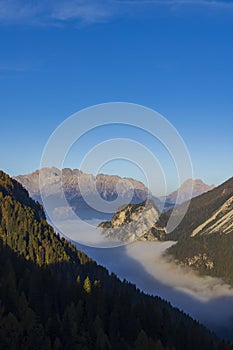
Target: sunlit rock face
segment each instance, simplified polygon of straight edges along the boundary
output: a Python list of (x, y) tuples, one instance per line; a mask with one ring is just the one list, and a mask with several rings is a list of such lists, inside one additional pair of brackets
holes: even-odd
[(217, 233), (228, 234), (233, 232), (233, 196), (227, 200), (210, 218), (200, 225), (192, 232), (191, 237), (193, 237), (199, 235), (203, 235)]
[(156, 224), (159, 218), (159, 212), (152, 201), (145, 201), (140, 204), (130, 204), (123, 207), (118, 210), (113, 217), (111, 221), (103, 222), (99, 225), (99, 229), (102, 229), (102, 232), (105, 237), (112, 240), (117, 240), (125, 242), (132, 242), (136, 240), (149, 240), (153, 241), (158, 240), (165, 234), (165, 229), (157, 227), (156, 228)]

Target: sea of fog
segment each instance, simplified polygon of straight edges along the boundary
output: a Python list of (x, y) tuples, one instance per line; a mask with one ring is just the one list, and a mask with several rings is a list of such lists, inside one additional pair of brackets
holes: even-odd
[(93, 245), (99, 233), (95, 228), (96, 222), (91, 222), (89, 226), (81, 224), (77, 228), (77, 223), (65, 222), (62, 232), (68, 232), (67, 238), (78, 241), (77, 247), (110, 271), (115, 273), (121, 280), (125, 279), (135, 284), (139, 288), (146, 293), (159, 296), (185, 312), (189, 315), (220, 335), (233, 340), (233, 289), (227, 285), (220, 279), (209, 277), (202, 277), (186, 268), (179, 266), (172, 262), (169, 262), (164, 256), (164, 252), (176, 242), (136, 242), (118, 247), (110, 248), (99, 248), (88, 246)]

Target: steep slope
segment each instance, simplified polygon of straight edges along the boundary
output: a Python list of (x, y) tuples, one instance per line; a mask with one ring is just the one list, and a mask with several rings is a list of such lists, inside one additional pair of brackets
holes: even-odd
[(202, 224), (200, 225), (192, 232), (191, 237), (193, 237), (197, 235), (203, 235), (215, 233), (227, 234), (233, 232), (233, 197), (232, 197), (226, 201), (211, 217)]
[[(186, 237), (189, 237), (195, 229), (206, 221), (209, 220), (212, 215), (233, 196), (233, 177), (227, 181), (214, 189), (195, 198), (190, 201), (190, 205), (186, 214), (179, 226), (171, 233), (167, 235), (167, 239), (174, 240), (180, 240)], [(166, 226), (167, 223), (172, 211), (171, 210), (161, 215), (158, 224), (162, 227)], [(184, 207), (182, 203), (181, 205), (175, 208), (173, 213), (179, 217), (182, 213)]]
[(42, 206), (30, 198), (28, 192), (16, 180), (12, 179), (0, 170), (0, 238), (16, 252), (24, 256), (27, 260), (31, 260), (39, 265), (50, 264), (57, 262), (80, 261), (83, 259), (86, 261), (91, 260), (83, 254), (76, 252), (75, 248), (69, 243), (55, 234), (53, 229), (46, 221), (44, 212)]
[(0, 229), (0, 349), (24, 350), (75, 349), (128, 349), (167, 349), (192, 350), (201, 349), (205, 350), (232, 349), (232, 346), (223, 342), (218, 345), (218, 340), (204, 328), (159, 298), (153, 298), (140, 293), (132, 284), (120, 282), (114, 275), (109, 276), (106, 270), (99, 266), (69, 243), (55, 234), (52, 228), (46, 223), (41, 206), (30, 199), (26, 190), (4, 173), (0, 171)]
[[(200, 273), (222, 278), (224, 281), (233, 285), (233, 264), (232, 260), (233, 252), (233, 215), (232, 211), (233, 191), (233, 177), (213, 190), (191, 200), (189, 209), (179, 227), (171, 233), (166, 236), (166, 239), (176, 240), (179, 242), (170, 248), (167, 253), (179, 263), (186, 265), (200, 272)], [(170, 212), (160, 216), (159, 225), (166, 225)], [(181, 205), (174, 210), (178, 216), (182, 212), (183, 206)]]
[(223, 278), (228, 283), (233, 284), (233, 262), (232, 258), (233, 254), (233, 197), (230, 197), (227, 201), (216, 210), (210, 217), (191, 232), (191, 235), (180, 241), (174, 246), (170, 248), (169, 253), (173, 255), (177, 261), (183, 264), (199, 271), (202, 273)]

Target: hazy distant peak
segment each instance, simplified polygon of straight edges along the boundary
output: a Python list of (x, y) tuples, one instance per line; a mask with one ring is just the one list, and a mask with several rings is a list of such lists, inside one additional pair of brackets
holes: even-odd
[(192, 184), (194, 186), (200, 186), (215, 187), (214, 185), (208, 185), (205, 183), (204, 182), (202, 179), (196, 179), (190, 178), (185, 181), (184, 182), (181, 186), (181, 187)]
[[(179, 200), (177, 204), (180, 204), (192, 198), (194, 198), (215, 188), (215, 186), (213, 185), (209, 185), (203, 182), (204, 181), (200, 179), (196, 179), (188, 178), (180, 187), (180, 188), (173, 192), (169, 195), (167, 196), (167, 200), (172, 203), (175, 203), (179, 192)], [(190, 194), (190, 190), (192, 190), (191, 195)]]

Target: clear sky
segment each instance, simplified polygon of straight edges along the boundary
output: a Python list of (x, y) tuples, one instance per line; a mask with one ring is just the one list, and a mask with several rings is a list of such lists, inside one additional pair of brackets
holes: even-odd
[[(233, 121), (233, 1), (186, 0), (104, 1), (82, 1), (48, 0), (34, 1), (0, 0), (0, 68), (1, 168), (12, 175), (31, 172), (39, 167), (41, 154), (48, 138), (55, 128), (68, 116), (85, 107), (105, 102), (122, 101), (140, 104), (156, 110), (167, 118), (177, 129), (185, 141), (190, 152), (194, 168), (194, 176), (210, 184), (219, 184), (233, 175), (232, 139)], [(124, 166), (105, 166), (106, 172), (141, 178), (133, 169), (124, 170)], [(110, 134), (103, 131), (99, 140), (105, 140)], [(76, 167), (76, 162), (72, 158), (66, 165)], [(85, 152), (85, 147), (79, 153)], [(79, 160), (77, 156), (77, 168)]]

